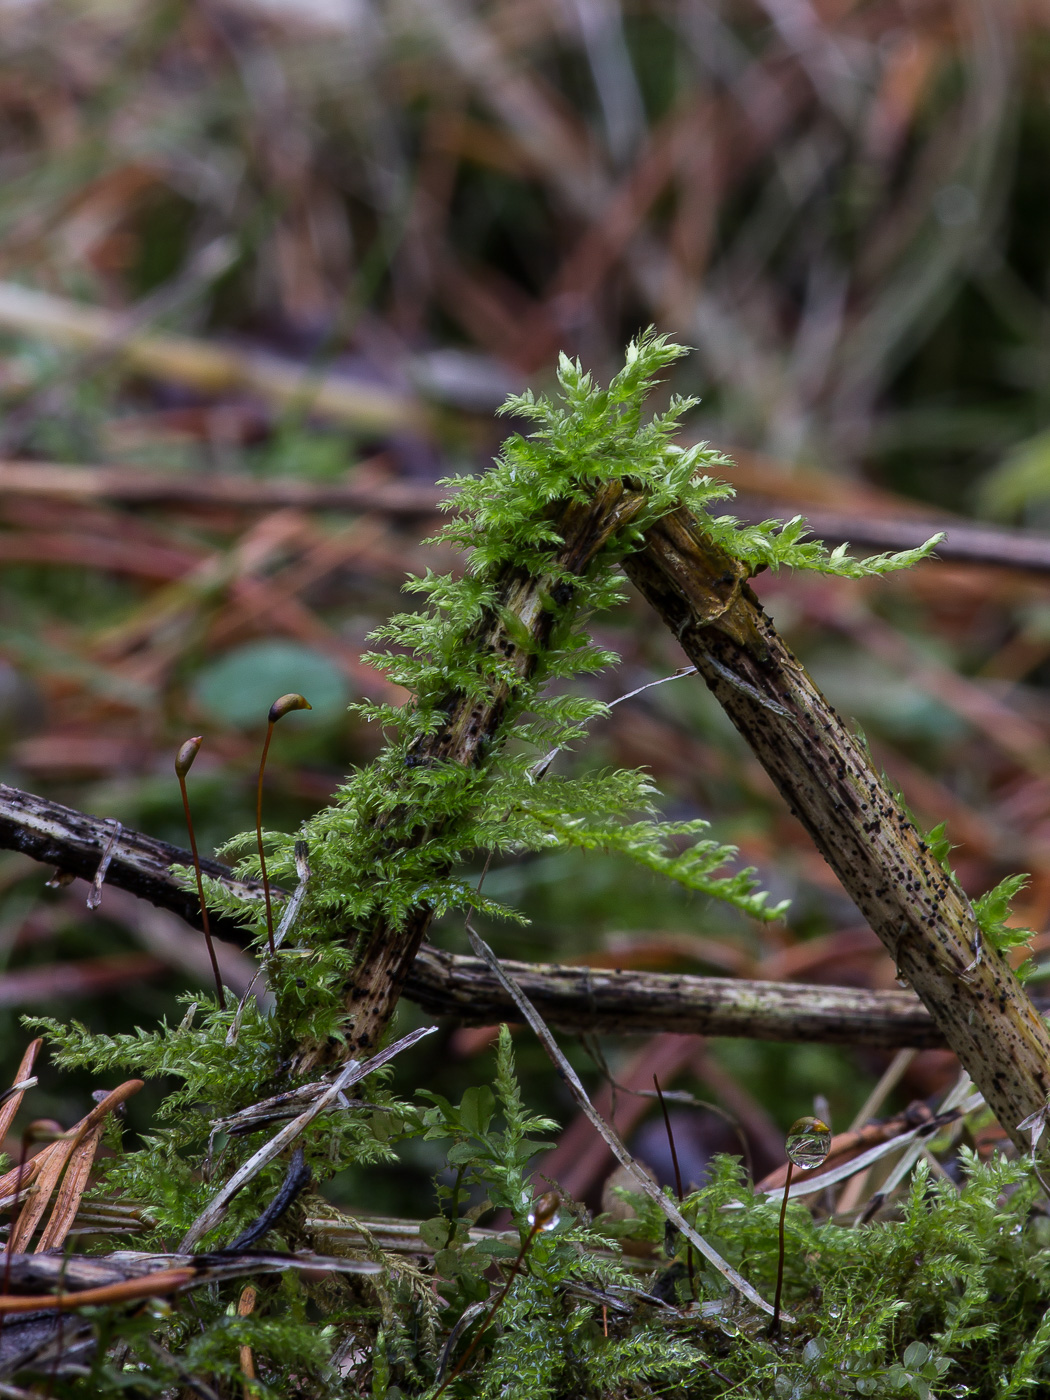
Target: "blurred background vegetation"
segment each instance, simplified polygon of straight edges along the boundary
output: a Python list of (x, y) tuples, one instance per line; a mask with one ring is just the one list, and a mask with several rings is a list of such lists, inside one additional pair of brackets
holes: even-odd
[[(191, 784), (202, 847), (211, 850), (252, 821), (254, 771), (267, 707), (279, 692), (302, 690), (315, 707), (282, 725), (270, 765), (266, 824), (292, 829), (382, 740), (344, 710), (358, 696), (398, 697), (360, 658), (369, 629), (397, 607), (405, 573), (458, 564), (426, 545), (445, 474), (482, 471), (509, 426), (494, 413), (509, 390), (547, 386), (560, 349), (608, 376), (630, 335), (651, 322), (696, 348), (670, 387), (703, 398), (688, 431), (731, 452), (743, 506), (784, 515), (824, 510), (944, 524), (965, 515), (1040, 528), (1050, 523), (1050, 5), (1028, 0), (0, 0), (0, 774), (6, 781), (179, 843), (185, 840), (171, 758), (183, 738), (206, 736)], [(1036, 959), (1050, 947), (1050, 598), (1045, 580), (1020, 571), (934, 562), (883, 583), (763, 576), (761, 597), (836, 704), (854, 716), (924, 826), (947, 820), (961, 879), (973, 895), (1017, 869), (1033, 874), (1018, 915), (1037, 930)], [(572, 762), (648, 765), (675, 816), (705, 816), (792, 912), (766, 927), (648, 883), (611, 859), (535, 858), (492, 871), (490, 890), (513, 897), (533, 920), (526, 930), (489, 929), (497, 950), (513, 956), (886, 987), (895, 970), (752, 758), (696, 680), (681, 679), (619, 706)], [(42, 869), (9, 852), (0, 855), (0, 1013), (5, 1074), (25, 1044), (19, 1013), (44, 1010), (113, 1031), (184, 1014), (178, 996), (206, 984), (197, 938), (115, 889), (89, 914), (81, 884), (45, 891)], [(784, 1127), (821, 1097), (844, 1129), (887, 1060), (875, 1053), (670, 1036), (566, 1046), (645, 1161), (668, 1172), (662, 1127), (638, 1091), (660, 1081), (713, 1103), (743, 1126), (758, 1173), (780, 1161)], [(557, 1165), (565, 1185), (595, 1204), (612, 1161), (594, 1150), (536, 1045), (518, 1037), (531, 1102), (567, 1125)], [(609, 700), (681, 665), (675, 646), (635, 599), (596, 626), (624, 659), (593, 691)], [(399, 1061), (397, 1083), (457, 1094), (491, 1075), (491, 1033), (445, 1026), (440, 1049)], [(414, 1143), (399, 1172), (335, 1183), (346, 1204), (428, 1216), (434, 1160)], [(722, 1115), (674, 1109), (685, 1175), (698, 1180), (711, 1151), (736, 1149)], [(94, 1086), (44, 1065), (34, 1111), (74, 1122)], [(928, 1097), (954, 1076), (948, 1053), (923, 1052), (910, 1065), (897, 1101)], [(145, 1128), (157, 1095), (132, 1101), (132, 1126)], [(450, 923), (434, 938), (461, 950), (464, 930)], [(230, 953), (228, 976), (244, 979), (247, 955)]]

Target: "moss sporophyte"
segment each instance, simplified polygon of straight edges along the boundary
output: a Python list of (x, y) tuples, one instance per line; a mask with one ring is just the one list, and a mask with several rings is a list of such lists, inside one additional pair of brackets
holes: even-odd
[(297, 692), (281, 695), (270, 707), (267, 717), (267, 728), (261, 753), (257, 783), (256, 810), (256, 837), (264, 894), (268, 948), (271, 958), (275, 952), (271, 893), (266, 863), (262, 830), (262, 810), (263, 784), (266, 764), (275, 724), (287, 714), (297, 710), (308, 710), (312, 708), (307, 700)]
[(203, 931), (214, 977), (219, 1008), (225, 1010), (225, 995), (210, 928), (210, 920), (204, 893), (200, 862), (186, 784), (186, 777), (199, 751), (203, 741), (201, 736), (195, 736), (184, 743), (177, 752), (174, 766), (179, 785), (190, 844), (197, 886)]
[[(298, 833), (262, 833), (263, 765), (275, 723), (304, 699), (285, 695), (270, 711), (257, 788), (256, 827), (229, 842), (241, 879), (262, 878), (265, 907), (193, 869), (210, 912), (249, 924), (259, 953), (273, 949), (271, 882), (305, 891), (280, 957), (265, 960), (272, 996), (233, 1007), (198, 992), (181, 1022), (112, 1037), (42, 1019), (58, 1065), (103, 1076), (124, 1070), (171, 1085), (150, 1132), (126, 1146), (114, 1140), (99, 1183), (107, 1198), (140, 1206), (138, 1250), (167, 1253), (188, 1237), (193, 1269), (217, 1272), (161, 1318), (113, 1306), (93, 1315), (95, 1348), (55, 1378), (28, 1374), (60, 1396), (250, 1392), (257, 1397), (416, 1396), (561, 1397), (693, 1396), (920, 1395), (965, 1383), (975, 1395), (1012, 1394), (1041, 1381), (1050, 1339), (1050, 1242), (1027, 1164), (955, 1153), (950, 1181), (919, 1161), (905, 1196), (877, 1226), (845, 1230), (789, 1203), (777, 1205), (751, 1189), (734, 1159), (716, 1159), (705, 1184), (667, 1205), (763, 1298), (782, 1293), (797, 1322), (771, 1338), (767, 1313), (742, 1299), (718, 1269), (665, 1229), (669, 1213), (639, 1194), (626, 1221), (537, 1200), (530, 1165), (559, 1125), (528, 1111), (515, 1076), (510, 1032), (500, 1031), (493, 1082), (467, 1088), (457, 1104), (423, 1088), (409, 1098), (392, 1092), (389, 1066), (370, 1073), (365, 1100), (341, 1093), (382, 1045), (406, 970), (433, 918), (455, 911), (514, 921), (522, 915), (466, 878), (472, 862), (562, 851), (606, 853), (762, 921), (782, 915), (702, 820), (663, 821), (652, 780), (641, 770), (536, 775), (543, 756), (578, 745), (607, 706), (573, 689), (574, 682), (617, 661), (588, 635), (586, 622), (622, 599), (621, 562), (635, 558), (645, 533), (682, 508), (733, 562), (721, 604), (726, 617), (755, 569), (788, 566), (858, 578), (908, 566), (931, 547), (858, 561), (806, 539), (802, 521), (745, 526), (712, 508), (733, 493), (719, 473), (731, 464), (704, 444), (680, 448), (672, 439), (692, 400), (673, 397), (666, 410), (646, 418), (646, 397), (684, 351), (652, 332), (630, 345), (624, 367), (605, 388), (563, 356), (557, 398), (517, 395), (505, 408), (532, 431), (511, 435), (490, 472), (450, 481), (452, 517), (438, 538), (464, 553), (462, 574), (413, 578), (424, 610), (395, 617), (375, 635), (391, 649), (370, 659), (411, 696), (402, 708), (362, 703), (356, 712), (381, 728), (386, 743)], [(439, 1144), (448, 1166), (410, 1244), (327, 1198), (340, 1173), (379, 1174), (407, 1144)], [(262, 1228), (250, 1310), (243, 1283), (221, 1275), (224, 1247)], [(268, 1212), (294, 1170), (304, 1185), (279, 1218)], [(515, 1222), (510, 1238), (480, 1224), (499, 1210)], [(297, 878), (296, 846), (309, 850), (310, 885)], [(323, 1272), (287, 1268), (289, 1260), (327, 1259)], [(619, 1247), (627, 1235), (648, 1251), (643, 1259)], [(102, 1248), (120, 1248), (121, 1237), (100, 1233)], [(194, 755), (180, 751), (180, 783)], [(993, 900), (988, 927), (1006, 916)]]

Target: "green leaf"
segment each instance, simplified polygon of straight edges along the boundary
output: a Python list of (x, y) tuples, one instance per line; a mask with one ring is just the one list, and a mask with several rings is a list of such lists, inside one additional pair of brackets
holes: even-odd
[(447, 1160), (451, 1166), (458, 1166), (471, 1163), (477, 1157), (477, 1148), (475, 1144), (469, 1143), (455, 1143), (448, 1151)]
[(476, 1137), (482, 1137), (486, 1132), (495, 1110), (496, 1102), (492, 1090), (486, 1085), (469, 1087), (464, 1093), (460, 1104), (459, 1115), (464, 1130)]
[(448, 1243), (451, 1226), (449, 1220), (438, 1215), (421, 1223), (419, 1232), (422, 1239), (429, 1247), (435, 1250), (444, 1249)]

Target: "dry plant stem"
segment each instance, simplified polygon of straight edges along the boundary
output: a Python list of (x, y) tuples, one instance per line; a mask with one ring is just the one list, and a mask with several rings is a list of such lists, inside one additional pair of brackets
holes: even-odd
[(84, 1296), (81, 1290), (107, 1287), (129, 1281), (151, 1279), (175, 1269), (188, 1271), (196, 1285), (205, 1286), (219, 1281), (245, 1278), (249, 1282), (252, 1275), (297, 1270), (329, 1270), (335, 1273), (374, 1275), (383, 1271), (383, 1266), (373, 1260), (349, 1259), (345, 1256), (321, 1255), (303, 1249), (293, 1253), (273, 1253), (263, 1250), (252, 1250), (242, 1254), (224, 1253), (190, 1256), (129, 1251), (107, 1256), (70, 1254), (23, 1254), (14, 1256), (10, 1271), (10, 1283), (16, 1297), (49, 1296), (68, 1290), (71, 1295)]
[[(133, 505), (233, 507), (253, 511), (291, 507), (305, 510), (364, 511), (410, 519), (436, 515), (447, 493), (439, 487), (412, 481), (363, 479), (320, 484), (289, 477), (256, 480), (191, 473), (155, 473), (127, 467), (91, 466), (68, 467), (57, 463), (0, 459), (0, 489), (5, 497), (55, 499), (71, 502), (117, 501)], [(936, 555), (941, 560), (1041, 574), (1050, 573), (1050, 541), (1035, 532), (985, 526), (941, 514), (918, 517), (892, 514), (892, 507), (882, 515), (831, 510), (816, 503), (810, 508), (796, 495), (816, 535), (825, 540), (899, 551), (920, 545), (938, 528), (948, 532)], [(750, 494), (738, 497), (734, 507), (742, 520), (758, 523), (784, 510), (784, 501), (756, 499)]]
[[(790, 983), (507, 961), (506, 966), (550, 1024), (567, 1031), (593, 1030), (604, 1033), (649, 1034), (662, 1031), (877, 1047), (943, 1048), (946, 1038), (913, 993)], [(106, 830), (101, 820), (30, 793), (0, 783), (0, 845), (89, 880), (96, 869)], [(403, 992), (429, 1012), (454, 1016), (467, 1025), (483, 1025), (516, 1018), (515, 1004), (482, 960), (422, 945), (407, 974)], [(192, 865), (192, 852), (125, 828), (115, 851), (106, 882), (177, 914), (193, 927), (201, 928), (199, 900), (182, 887), (170, 867)], [(237, 880), (228, 866), (204, 857), (201, 869), (244, 901), (262, 898), (261, 884)], [(243, 944), (244, 931), (231, 921), (215, 917), (211, 927), (231, 940)], [(271, 885), (271, 897), (287, 898), (286, 892)]]
[[(850, 512), (830, 510), (818, 507), (803, 507), (807, 521), (816, 537), (833, 544), (848, 543), (859, 549), (902, 551), (920, 546), (936, 531), (943, 529), (947, 535), (937, 549), (937, 559), (948, 562), (972, 564), (1039, 574), (1050, 573), (1050, 543), (1045, 536), (1026, 531), (988, 527), (941, 515), (913, 518), (871, 514), (867, 510)], [(744, 521), (759, 523), (784, 510), (774, 502), (756, 503), (744, 498), (733, 505)]]
[[(946, 1039), (917, 998), (909, 991), (868, 989), (552, 964), (533, 964), (504, 959), (504, 965), (550, 1025), (566, 1031), (640, 1035), (667, 1032), (877, 1047), (943, 1048)], [(519, 1018), (515, 1005), (482, 961), (426, 945), (422, 946), (405, 982), (404, 994), (431, 1013), (453, 1015), (466, 1025), (490, 1025)]]
[(647, 530), (645, 549), (625, 559), (625, 571), (681, 642), (685, 651), (895, 961), (898, 971), (914, 988), (1004, 1128), (1022, 1150), (1026, 1144), (1016, 1125), (1045, 1104), (1050, 1088), (1050, 1033), (1004, 958), (982, 942), (970, 902), (936, 860), (873, 765), (864, 745), (832, 708), (776, 632), (747, 583), (747, 569), (716, 545), (687, 510), (680, 508)]
[(277, 357), (252, 353), (186, 337), (139, 331), (126, 337), (120, 315), (7, 282), (0, 282), (0, 327), (21, 332), (59, 346), (80, 351), (105, 349), (117, 356), (129, 371), (163, 381), (183, 384), (204, 393), (221, 394), (245, 389), (283, 408), (319, 414), (339, 422), (380, 433), (425, 428), (426, 414), (419, 402), (378, 387), (331, 374), (319, 374)]
[(779, 1332), (781, 1311), (780, 1310), (785, 1258), (785, 1232), (786, 1212), (791, 1184), (793, 1163), (789, 1157), (779, 1220), (778, 1239), (778, 1268), (773, 1310), (773, 1318), (769, 1329), (770, 1335), (774, 1336)]
[[(0, 784), (0, 845), (92, 882), (100, 861), (100, 855), (112, 833), (104, 820), (5, 784)], [(192, 851), (125, 828), (113, 847), (106, 884), (126, 890), (174, 912), (195, 928), (202, 928), (197, 894), (182, 888), (171, 868), (175, 866), (192, 867)], [(237, 897), (248, 901), (261, 899), (260, 883), (235, 879), (229, 867), (206, 857), (201, 862), (202, 872), (222, 881)], [(212, 927), (233, 941), (244, 942), (233, 921), (216, 919)]]
[(211, 933), (209, 916), (205, 899), (201, 867), (192, 819), (185, 778), (182, 773), (177, 773), (191, 849), (199, 899), (201, 921), (214, 976), (217, 996), (220, 1009), (226, 1010), (225, 994)]
[(196, 1271), (192, 1268), (179, 1268), (154, 1273), (144, 1278), (138, 1278), (83, 1291), (56, 1295), (0, 1295), (0, 1315), (54, 1309), (69, 1310), (84, 1306), (101, 1306), (163, 1295), (177, 1290), (195, 1279)]
[[(653, 1081), (663, 1118), (673, 1165), (678, 1201), (680, 1205), (684, 1197), (683, 1185), (675, 1142), (669, 1115), (657, 1075), (654, 1072)], [(691, 1298), (696, 1301), (696, 1287), (692, 1256), (692, 1246), (686, 1241), (686, 1258)]]
[(423, 482), (364, 478), (321, 484), (292, 477), (259, 479), (186, 472), (155, 472), (125, 467), (71, 467), (45, 462), (0, 461), (0, 492), (6, 498), (40, 498), (71, 503), (117, 501), (131, 505), (236, 508), (254, 512), (284, 508), (372, 513), (410, 519), (437, 515), (439, 503), (446, 498), (446, 490)]
[[(71, 468), (60, 464), (0, 459), (0, 489), (5, 497), (55, 499), (72, 502), (119, 501), (134, 505), (230, 507), (253, 511), (290, 507), (306, 510), (365, 512), (410, 519), (436, 515), (446, 491), (424, 483), (380, 479), (318, 484), (289, 477), (256, 480), (188, 473), (151, 473), (128, 467), (88, 466)], [(980, 525), (940, 513), (928, 516), (860, 513), (830, 510), (815, 503), (811, 509), (796, 495), (816, 536), (829, 542), (900, 551), (920, 545), (934, 532), (943, 528), (947, 535), (937, 552), (937, 560), (1040, 574), (1050, 573), (1050, 543), (1045, 536), (1026, 531)], [(759, 523), (785, 509), (782, 500), (755, 500), (750, 494), (736, 498), (735, 511), (747, 523)]]

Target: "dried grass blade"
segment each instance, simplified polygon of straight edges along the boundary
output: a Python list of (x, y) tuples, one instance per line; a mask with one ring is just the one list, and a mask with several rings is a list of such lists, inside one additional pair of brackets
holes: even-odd
[[(637, 1164), (618, 1134), (608, 1125), (594, 1107), (574, 1070), (560, 1050), (549, 1030), (525, 995), (505, 973), (493, 952), (468, 924), (471, 945), (478, 956), (484, 959), (540, 1040), (578, 1104), (620, 1162), (630, 1174), (637, 1190), (651, 1199), (683, 1235), (734, 1288), (762, 1311), (772, 1314), (772, 1306), (693, 1229), (675, 1205)], [(781, 1316), (788, 1321), (794, 1321), (782, 1309)]]
[[(111, 1092), (63, 1138), (33, 1159), (31, 1164), (40, 1163), (34, 1174), (37, 1178), (35, 1188), (12, 1227), (5, 1252), (13, 1254), (22, 1252), (43, 1215), (68, 1161), (81, 1144), (103, 1121), (107, 1113), (142, 1088), (144, 1080), (129, 1080)], [(16, 1168), (12, 1182), (12, 1189), (18, 1184), (18, 1172)], [(21, 1181), (27, 1180), (25, 1172)]]
[[(880, 1143), (855, 1157), (817, 1176), (793, 1182), (788, 1193), (789, 1199), (797, 1199), (817, 1193), (864, 1170), (875, 1162), (913, 1142), (921, 1135), (929, 1136), (932, 1124), (922, 1124), (917, 1127)], [(762, 1192), (768, 1199), (780, 1199), (783, 1193), (783, 1184)]]
[(23, 1164), (13, 1168), (0, 1178), (0, 1210), (7, 1210), (16, 1204), (16, 1199), (22, 1199), (34, 1182), (49, 1158), (61, 1144), (51, 1143)]
[[(904, 1049), (897, 1052), (855, 1116), (848, 1131), (860, 1131), (880, 1110), (885, 1100), (897, 1085), (918, 1053), (915, 1049)], [(868, 1182), (866, 1174), (854, 1176), (841, 1193), (835, 1207), (835, 1214), (846, 1213), (856, 1208), (862, 1198)]]
[(24, 1252), (47, 1208), (53, 1193), (58, 1184), (75, 1144), (71, 1137), (56, 1142), (39, 1172), (34, 1188), (11, 1227), (5, 1253), (15, 1254)]
[(877, 1114), (888, 1096), (896, 1087), (918, 1053), (914, 1048), (906, 1048), (897, 1052), (851, 1123), (848, 1131), (859, 1131)]
[(187, 1253), (211, 1230), (219, 1223), (236, 1193), (261, 1170), (295, 1140), (316, 1117), (334, 1104), (345, 1089), (387, 1063), (398, 1054), (434, 1032), (437, 1027), (424, 1027), (410, 1033), (365, 1062), (351, 1060), (332, 1084), (302, 1113), (278, 1133), (239, 1168), (193, 1223), (180, 1245), (180, 1252)]
[[(926, 1142), (932, 1134), (927, 1132), (920, 1141), (911, 1143), (894, 1166), (886, 1180), (870, 1198), (856, 1223), (867, 1223), (913, 1169), (927, 1151)], [(971, 1093), (973, 1086), (969, 1075), (964, 1068), (958, 1080), (943, 1101), (935, 1121), (942, 1127), (953, 1121), (957, 1123), (969, 1112), (983, 1105), (984, 1099), (980, 1093)]]
[[(908, 1131), (890, 1138), (855, 1157), (817, 1176), (793, 1182), (789, 1192), (789, 1200), (817, 1193), (865, 1169), (880, 1159), (909, 1145), (914, 1145), (906, 1158), (911, 1166), (921, 1155), (925, 1142), (952, 1122), (972, 1111), (984, 1102), (981, 1094), (973, 1094), (963, 1102), (950, 1104), (948, 1108), (940, 1110), (935, 1118)], [(783, 1190), (782, 1183), (763, 1192), (768, 1198), (779, 1198)]]
[(35, 1252), (44, 1253), (61, 1247), (74, 1221), (87, 1185), (99, 1143), (105, 1126), (103, 1122), (99, 1122), (78, 1145), (70, 1155), (59, 1193), (47, 1225), (36, 1247)]
[(30, 1043), (23, 1056), (15, 1076), (14, 1085), (16, 1091), (0, 1108), (0, 1144), (6, 1138), (12, 1123), (20, 1107), (25, 1090), (17, 1087), (31, 1078), (33, 1066), (37, 1055), (43, 1043), (42, 1038), (37, 1038)]

